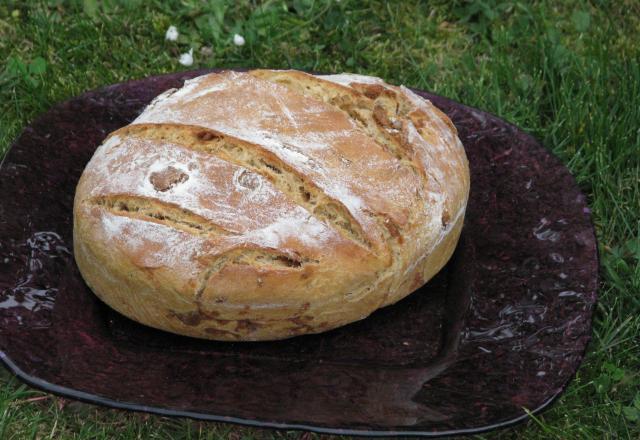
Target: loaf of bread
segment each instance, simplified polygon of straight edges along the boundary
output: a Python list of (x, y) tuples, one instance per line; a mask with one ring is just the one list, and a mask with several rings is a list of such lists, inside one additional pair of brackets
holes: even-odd
[(350, 74), (316, 76), (297, 71), (256, 70), (247, 72), (226, 71), (197, 77), (158, 96), (132, 123), (110, 134), (88, 163), (77, 186), (74, 208), (74, 248), (76, 261), (87, 284), (103, 302), (135, 321), (174, 333), (217, 340), (269, 340), (325, 331), (366, 317), (378, 308), (393, 304), (421, 286), (443, 267), (453, 252), (461, 230), (469, 189), (469, 171), (464, 149), (450, 120), (428, 101), (406, 88), (389, 85), (377, 78)]

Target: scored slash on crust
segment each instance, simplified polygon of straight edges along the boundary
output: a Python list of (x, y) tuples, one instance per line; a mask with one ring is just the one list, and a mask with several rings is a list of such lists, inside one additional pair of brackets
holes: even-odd
[(203, 217), (177, 205), (145, 197), (122, 194), (114, 194), (114, 195), (94, 197), (85, 201), (87, 205), (103, 207), (113, 214), (161, 224), (195, 235), (205, 236), (228, 235), (237, 235), (237, 233), (225, 229)]
[(199, 286), (196, 291), (196, 300), (199, 300), (203, 293), (209, 280), (216, 274), (220, 272), (229, 265), (250, 265), (255, 268), (282, 269), (300, 269), (307, 264), (317, 264), (319, 260), (314, 260), (301, 256), (270, 249), (239, 248), (233, 249), (215, 257), (211, 258), (207, 269), (200, 276)]
[(125, 127), (116, 132), (120, 136), (133, 136), (153, 140), (160, 140), (172, 143), (182, 147), (211, 154), (231, 163), (241, 166), (265, 177), (278, 189), (299, 205), (338, 231), (341, 235), (369, 250), (371, 245), (359, 224), (340, 201), (329, 197), (312, 183), (299, 174), (289, 165), (272, 153), (258, 145), (248, 142), (202, 127), (178, 124), (162, 124), (138, 124)]

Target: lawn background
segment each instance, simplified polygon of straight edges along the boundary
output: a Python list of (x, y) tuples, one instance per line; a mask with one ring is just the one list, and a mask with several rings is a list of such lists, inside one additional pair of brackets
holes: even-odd
[[(428, 90), (493, 113), (522, 127), (554, 151), (575, 175), (592, 208), (600, 247), (602, 282), (594, 324), (594, 334), (584, 364), (562, 397), (547, 411), (521, 426), (477, 437), (492, 439), (640, 438), (640, 19), (639, 0), (446, 1), (422, 2), (336, 1), (199, 1), (195, 0), (13, 1), (0, 2), (0, 158), (24, 126), (55, 103), (93, 88), (149, 75), (203, 67), (253, 67), (296, 68), (332, 72), (350, 71), (380, 76), (391, 82)], [(302, 433), (262, 430), (108, 410), (59, 398), (27, 388), (2, 369), (0, 376), (0, 439), (130, 439), (299, 438)], [(195, 63), (189, 69), (178, 64), (178, 56), (193, 47)], [(163, 35), (170, 24), (181, 32), (177, 42), (166, 42)], [(240, 48), (231, 42), (234, 32), (243, 35), (247, 43)]]

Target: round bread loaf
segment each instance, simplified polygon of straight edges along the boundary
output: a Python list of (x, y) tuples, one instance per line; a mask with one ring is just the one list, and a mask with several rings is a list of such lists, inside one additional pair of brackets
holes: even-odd
[(424, 284), (448, 261), (459, 238), (469, 191), (468, 163), (454, 125), (440, 110), (405, 87), (390, 86), (378, 78), (349, 74), (316, 76), (297, 71), (256, 70), (247, 72), (226, 71), (197, 77), (158, 96), (133, 123), (110, 134), (88, 163), (77, 186), (74, 208), (74, 248), (76, 261), (85, 280), (99, 298), (124, 315), (146, 325), (183, 335), (220, 340), (271, 340), (324, 331), (364, 318), (380, 307), (394, 303)]

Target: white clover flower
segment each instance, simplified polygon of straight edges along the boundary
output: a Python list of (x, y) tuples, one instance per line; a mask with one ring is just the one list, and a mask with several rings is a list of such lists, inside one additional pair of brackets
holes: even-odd
[(244, 37), (238, 34), (234, 34), (233, 39), (233, 43), (237, 46), (242, 46), (245, 44), (245, 40)]
[(189, 52), (181, 54), (179, 58), (179, 63), (185, 66), (191, 66), (193, 63), (193, 49), (191, 48)]
[(175, 41), (178, 39), (179, 33), (176, 27), (172, 25), (167, 29), (165, 36), (165, 40), (170, 41)]

